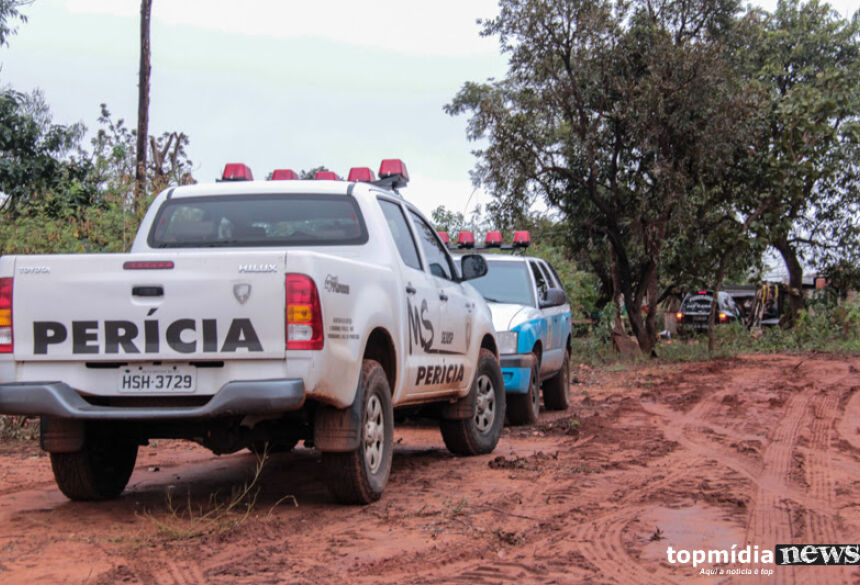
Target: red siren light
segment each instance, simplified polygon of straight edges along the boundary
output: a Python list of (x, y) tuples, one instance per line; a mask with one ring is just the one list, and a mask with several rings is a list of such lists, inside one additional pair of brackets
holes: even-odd
[(351, 182), (371, 182), (376, 180), (376, 176), (372, 170), (368, 167), (354, 167), (349, 170), (348, 181)]
[(530, 243), (530, 235), (528, 231), (516, 231), (514, 235), (513, 246), (519, 248), (524, 248), (529, 247)]
[(442, 241), (446, 246), (450, 243), (450, 239), (449, 234), (445, 231), (437, 231), (437, 233)]
[(271, 180), (298, 180), (299, 178), (297, 173), (291, 169), (277, 169), (272, 172)]
[(380, 163), (379, 176), (380, 179), (386, 179), (393, 178), (391, 184), (393, 188), (405, 187), (409, 181), (409, 175), (405, 163), (399, 159), (385, 159)]
[(329, 171), (317, 171), (314, 178), (317, 180), (339, 180), (335, 172)]
[(474, 236), (473, 232), (469, 231), (461, 231), (458, 235), (457, 245), (461, 248), (473, 248), (475, 243)]
[(485, 246), (489, 248), (494, 247), (501, 247), (502, 243), (502, 235), (500, 231), (491, 231), (486, 234), (485, 239)]
[(221, 181), (253, 181), (253, 175), (251, 169), (246, 165), (242, 163), (229, 163), (225, 165)]

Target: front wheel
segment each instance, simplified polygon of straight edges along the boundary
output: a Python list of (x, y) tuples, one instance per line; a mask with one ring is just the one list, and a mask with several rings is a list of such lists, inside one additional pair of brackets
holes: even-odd
[(570, 401), (569, 397), (570, 387), (570, 358), (569, 351), (565, 350), (562, 366), (557, 374), (545, 382), (543, 388), (544, 404), (548, 410), (565, 410), (569, 407)]
[(393, 449), (393, 412), (389, 382), (380, 364), (374, 360), (364, 360), (356, 400), (362, 400), (361, 413), (361, 434), (359, 447), (353, 451), (342, 453), (323, 453), (329, 477), (329, 486), (338, 501), (345, 504), (368, 504), (379, 499), (388, 481), (391, 469)]
[(440, 426), (443, 439), (449, 451), (461, 455), (476, 455), (492, 452), (500, 437), (505, 415), (505, 394), (503, 381), (498, 361), (495, 355), (490, 350), (480, 349), (477, 371), (468, 396), (464, 400), (472, 401), (472, 413), (469, 418), (458, 420), (442, 420)]
[(529, 385), (526, 393), (510, 393), (506, 395), (507, 403), (507, 414), (509, 422), (513, 425), (527, 425), (534, 424), (538, 421), (540, 408), (540, 391), (539, 368), (538, 361), (535, 355), (533, 360), (530, 375)]

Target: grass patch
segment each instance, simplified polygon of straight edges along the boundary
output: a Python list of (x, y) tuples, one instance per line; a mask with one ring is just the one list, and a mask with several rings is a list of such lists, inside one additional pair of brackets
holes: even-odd
[[(167, 514), (162, 517), (146, 511), (141, 515), (157, 527), (160, 537), (169, 540), (186, 540), (199, 538), (212, 534), (219, 534), (239, 527), (246, 521), (255, 508), (259, 491), (259, 480), (268, 458), (268, 447), (258, 457), (253, 477), (241, 486), (234, 486), (228, 498), (222, 499), (217, 492), (210, 495), (206, 504), (194, 504), (189, 489), (184, 502), (178, 502), (175, 498), (173, 490), (168, 489), (166, 496)], [(295, 504), (294, 496), (285, 496), (281, 501), (292, 498)]]
[(40, 422), (39, 417), (34, 417), (14, 415), (0, 415), (0, 440), (18, 440), (18, 441), (39, 439), (40, 434)]
[[(702, 361), (717, 358), (733, 357), (740, 354), (757, 353), (787, 353), (813, 351), (848, 354), (860, 354), (860, 303), (855, 302), (833, 307), (822, 305), (812, 305), (800, 313), (795, 327), (791, 329), (773, 327), (750, 331), (744, 326), (738, 323), (716, 326), (716, 346), (713, 352), (708, 351), (707, 335), (702, 335), (657, 341), (656, 351), (662, 361), (679, 362)], [(602, 325), (595, 328), (591, 335), (572, 339), (571, 358), (574, 362), (594, 367), (625, 369), (642, 361), (649, 361), (648, 357), (621, 358), (613, 351), (607, 328)]]

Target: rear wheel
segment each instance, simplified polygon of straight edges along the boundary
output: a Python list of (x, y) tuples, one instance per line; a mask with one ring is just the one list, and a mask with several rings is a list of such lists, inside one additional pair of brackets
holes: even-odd
[(129, 439), (107, 435), (99, 436), (88, 433), (82, 449), (71, 453), (51, 453), (50, 457), (55, 480), (61, 492), (73, 501), (88, 501), (112, 499), (120, 495), (125, 488), (135, 465), (139, 444)]
[(393, 411), (388, 380), (381, 365), (373, 360), (364, 360), (357, 399), (362, 400), (361, 415), (361, 434), (359, 447), (353, 451), (342, 453), (323, 453), (329, 476), (329, 486), (338, 501), (345, 504), (368, 504), (379, 499), (387, 483), (391, 471), (393, 448)]
[(472, 401), (472, 413), (470, 417), (462, 420), (442, 420), (440, 426), (443, 438), (447, 448), (453, 453), (463, 455), (471, 455), (484, 454), (493, 451), (500, 437), (505, 415), (505, 395), (503, 381), (498, 361), (492, 352), (481, 348), (476, 373), (469, 395), (465, 399)]
[(570, 401), (569, 397), (570, 387), (570, 360), (569, 351), (565, 350), (562, 366), (558, 373), (550, 379), (546, 380), (543, 386), (543, 390), (544, 404), (548, 410), (565, 410), (569, 407)]
[(528, 389), (526, 393), (509, 393), (506, 395), (507, 405), (507, 414), (509, 422), (513, 425), (524, 425), (533, 424), (538, 421), (540, 408), (540, 392), (539, 369), (538, 362), (535, 356), (530, 373), (530, 377)]

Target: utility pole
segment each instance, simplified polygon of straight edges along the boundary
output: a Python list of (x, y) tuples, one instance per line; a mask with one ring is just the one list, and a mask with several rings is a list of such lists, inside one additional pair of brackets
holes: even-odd
[(139, 97), (138, 110), (135, 185), (132, 206), (134, 214), (138, 214), (142, 206), (142, 201), (145, 191), (148, 139), (148, 121), (150, 78), (151, 67), (150, 60), (150, 21), (152, 0), (141, 0), (140, 39)]

